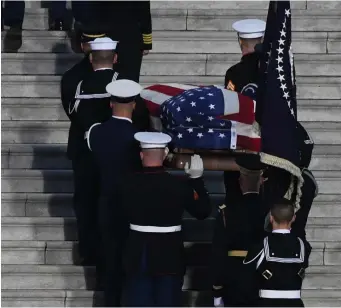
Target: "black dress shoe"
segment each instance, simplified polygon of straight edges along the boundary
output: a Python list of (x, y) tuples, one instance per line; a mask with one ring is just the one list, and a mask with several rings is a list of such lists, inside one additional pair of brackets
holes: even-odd
[(22, 29), (23, 28), (14, 26), (7, 30), (7, 31), (4, 38), (3, 47), (3, 51), (6, 52), (17, 52), (20, 48), (22, 45)]
[(62, 20), (59, 19), (55, 20), (50, 24), (49, 31), (65, 31), (69, 30), (65, 24), (63, 20)]

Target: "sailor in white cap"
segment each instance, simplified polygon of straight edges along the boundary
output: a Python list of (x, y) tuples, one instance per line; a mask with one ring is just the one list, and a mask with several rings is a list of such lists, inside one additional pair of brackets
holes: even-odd
[(185, 265), (182, 228), (182, 217), (185, 210), (198, 219), (205, 219), (211, 212), (210, 200), (202, 178), (203, 172), (203, 162), (199, 155), (192, 156), (190, 165), (185, 165), (185, 172), (190, 176), (186, 178), (170, 174), (163, 168), (163, 162), (168, 153), (167, 145), (172, 140), (169, 135), (157, 132), (141, 132), (134, 135), (135, 139), (140, 142), (141, 152), (141, 157), (143, 168), (142, 172), (128, 175), (122, 182), (121, 196), (122, 208), (126, 210), (125, 215), (130, 225), (130, 231), (124, 255), (124, 269), (126, 273), (127, 285), (127, 299), (126, 306), (135, 307), (176, 307), (182, 305), (182, 288)]
[(99, 122), (92, 125), (86, 135), (86, 140), (87, 146), (93, 156), (100, 175), (100, 201), (98, 207), (101, 243), (104, 257), (103, 280), (105, 306), (113, 307), (120, 306), (121, 288), (121, 246), (123, 243), (124, 228), (120, 203), (115, 196), (116, 196), (123, 177), (127, 173), (141, 169), (140, 151), (139, 146), (133, 136), (137, 132), (131, 120), (133, 111), (135, 107), (135, 98), (140, 94), (142, 87), (134, 81), (123, 79), (111, 82), (106, 87), (106, 91), (110, 97), (111, 117), (105, 122), (101, 123)]
[(259, 54), (255, 50), (255, 46), (261, 43), (265, 32), (266, 23), (264, 21), (256, 19), (246, 19), (244, 20), (239, 20), (232, 25), (233, 29), (238, 33), (239, 44), (242, 52), (242, 57), (240, 62), (227, 70), (225, 77), (225, 88), (247, 95), (249, 94), (252, 98), (257, 88), (259, 63)]

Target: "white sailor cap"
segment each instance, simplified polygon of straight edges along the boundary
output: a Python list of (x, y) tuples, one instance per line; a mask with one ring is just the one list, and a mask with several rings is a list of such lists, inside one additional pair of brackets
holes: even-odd
[(142, 149), (144, 149), (165, 148), (170, 141), (171, 141), (171, 137), (168, 135), (163, 133), (157, 132), (139, 132), (134, 135), (135, 139), (140, 142), (140, 145)]
[(138, 95), (139, 95), (143, 88), (142, 89), (141, 85), (131, 80), (123, 79), (119, 80), (113, 81), (106, 86), (106, 91), (112, 96), (112, 100), (118, 103), (128, 103), (134, 100), (134, 98)]
[(237, 31), (240, 38), (259, 38), (264, 36), (265, 29), (267, 24), (263, 21), (258, 19), (243, 19), (245, 20), (240, 20), (234, 23), (233, 24), (232, 26), (235, 31)]
[(103, 50), (115, 50), (118, 42), (116, 41), (114, 41), (108, 37), (99, 37), (101, 38), (97, 38), (89, 43), (92, 51)]

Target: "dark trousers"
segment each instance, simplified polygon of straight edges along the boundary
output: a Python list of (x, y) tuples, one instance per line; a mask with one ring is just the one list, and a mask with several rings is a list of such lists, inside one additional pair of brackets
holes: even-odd
[(300, 299), (260, 299), (259, 298), (258, 307), (304, 307), (303, 301)]
[(178, 307), (182, 306), (182, 291), (183, 277), (174, 275), (167, 275), (151, 276), (144, 274), (139, 274), (127, 278), (127, 283), (126, 294), (127, 300), (126, 306), (131, 307)]
[(115, 196), (110, 196), (103, 194), (100, 199), (98, 216), (99, 220), (101, 245), (101, 251), (100, 255), (102, 256), (100, 271), (99, 275), (103, 286), (104, 296), (104, 307), (116, 307), (121, 306), (122, 287), (124, 275), (123, 276), (122, 257), (123, 247), (129, 230), (129, 226), (122, 217), (121, 210)]
[(49, 13), (51, 20), (64, 20), (67, 9), (66, 11), (66, 1), (63, 1), (60, 0), (56, 1), (51, 1), (49, 5)]
[(92, 263), (96, 263), (98, 256), (97, 252), (98, 248), (99, 235), (97, 215), (98, 211), (99, 193), (99, 174), (93, 159), (91, 152), (87, 152), (74, 159), (72, 162), (74, 177), (74, 199), (73, 199), (75, 215), (77, 220), (77, 226), (79, 246), (79, 253), (80, 257)]
[(145, 251), (142, 256), (140, 272), (133, 274), (129, 274), (127, 278), (125, 294), (126, 300), (126, 306), (131, 307), (178, 307), (182, 306), (182, 294), (183, 276), (179, 275), (151, 275), (147, 273), (147, 256)]
[(72, 10), (73, 16), (76, 22), (79, 22), (85, 25), (87, 25), (93, 22), (95, 5), (94, 1), (72, 1)]
[(22, 27), (24, 17), (25, 7), (25, 1), (4, 1), (4, 7), (2, 11), (2, 15), (3, 17), (4, 23), (6, 26), (15, 27)]

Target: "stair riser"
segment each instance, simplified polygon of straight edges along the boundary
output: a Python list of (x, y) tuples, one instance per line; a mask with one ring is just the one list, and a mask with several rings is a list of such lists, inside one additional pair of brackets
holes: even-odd
[[(24, 192), (39, 193), (43, 192), (48, 193), (69, 193), (73, 191), (73, 185), (71, 173), (64, 177), (53, 177), (55, 178), (48, 177), (44, 178), (44, 172), (43, 176), (22, 178), (23, 177), (11, 177), (11, 178), (3, 176), (2, 181), (2, 192), (7, 193), (17, 193)], [(319, 186), (319, 193), (326, 194), (332, 194), (341, 191), (341, 178), (316, 178)], [(225, 189), (221, 179), (217, 178), (212, 179), (206, 179), (207, 188), (210, 192), (215, 194), (224, 193)]]
[[(16, 224), (12, 225), (4, 224), (2, 226), (2, 240), (18, 240), (51, 241), (61, 241), (65, 240), (69, 241), (73, 241), (77, 239), (76, 228), (75, 223), (66, 223), (61, 225), (27, 224), (29, 225)], [(202, 222), (185, 220), (183, 224), (184, 236), (185, 241), (211, 241), (213, 229), (214, 221), (208, 221)], [(335, 227), (331, 227), (308, 225), (307, 230), (307, 238), (317, 241), (341, 241), (341, 226)]]
[[(237, 39), (233, 40), (229, 38), (225, 40), (198, 40), (194, 41), (178, 40), (174, 39), (170, 40), (158, 38), (154, 37), (153, 46), (153, 52), (164, 53), (186, 53), (190, 54), (195, 53), (214, 53), (218, 54), (223, 53), (240, 53), (240, 48), (238, 44)], [(65, 53), (72, 52), (71, 42), (67, 39), (61, 38), (52, 39), (48, 37), (38, 38), (30, 38), (23, 36), (23, 42), (19, 52), (30, 52), (45, 53), (49, 52), (58, 53)], [(340, 49), (341, 40), (333, 39), (332, 40), (322, 39), (309, 40), (297, 38), (293, 40), (293, 49), (296, 54), (323, 54), (328, 52), (330, 54), (339, 53)], [(4, 52), (4, 47), (2, 44), (2, 52)]]
[[(71, 162), (66, 157), (66, 152), (59, 152), (42, 153), (38, 151), (35, 153), (12, 153), (8, 154), (2, 153), (1, 158), (1, 165), (3, 169), (71, 169)], [(313, 157), (310, 167), (311, 170), (329, 170), (333, 171), (341, 170), (341, 155), (339, 156), (319, 156)]]
[[(2, 264), (31, 264), (44, 265), (42, 264), (51, 265), (68, 265), (77, 264), (79, 259), (77, 247), (76, 245), (68, 249), (56, 248), (51, 248), (47, 247), (47, 250), (33, 248), (29, 249), (21, 248), (19, 249), (2, 247)], [(341, 265), (341, 250), (326, 250), (324, 253), (323, 249), (313, 249), (312, 253), (309, 260), (309, 265)], [(209, 245), (198, 244), (197, 248), (193, 248), (186, 249), (187, 256), (186, 261), (189, 266), (201, 266), (210, 264), (210, 256), (211, 249)]]
[[(30, 273), (11, 274), (3, 273), (1, 278), (2, 282), (2, 289), (6, 290), (21, 289), (30, 289), (34, 290), (39, 289), (49, 290), (64, 289), (81, 289), (79, 290), (93, 289), (95, 284), (94, 277), (91, 275), (87, 275), (86, 279), (81, 273), (80, 275), (63, 273), (64, 274), (28, 274)], [(339, 286), (341, 282), (341, 275), (315, 274), (307, 274), (303, 284), (303, 288), (308, 289), (334, 288), (335, 286)], [(196, 272), (185, 275), (183, 287), (184, 290), (205, 290), (210, 289), (210, 278), (209, 280), (207, 270), (203, 271)]]
[[(180, 54), (178, 58), (168, 59), (166, 54), (164, 61), (146, 57), (142, 63), (141, 76), (150, 75), (156, 76), (163, 75), (186, 75), (199, 76), (203, 75), (212, 76), (220, 76), (225, 75), (227, 69), (238, 61), (227, 61), (223, 62), (219, 61), (211, 60), (206, 61), (205, 57), (201, 60), (183, 58)], [(70, 58), (61, 57), (49, 60), (45, 59), (40, 59), (38, 54), (36, 59), (9, 59), (3, 58), (2, 63), (1, 71), (3, 75), (61, 75), (76, 63), (74, 57)], [(341, 76), (341, 64), (337, 61), (316, 61), (308, 63), (299, 61), (294, 62), (297, 76)]]
[[(4, 80), (2, 83), (2, 97), (34, 97), (39, 98), (43, 97), (48, 98), (56, 98), (60, 97), (60, 82), (32, 82), (28, 81), (24, 83), (11, 82)], [(298, 99), (332, 99), (334, 100), (341, 99), (341, 85), (337, 83), (321, 84), (317, 85), (313, 84), (303, 84), (298, 81), (298, 94)], [(143, 77), (141, 80), (142, 85), (145, 86), (152, 84), (166, 82), (161, 78), (152, 82), (147, 84), (143, 82)], [(220, 81), (219, 83), (222, 84), (223, 82), (223, 76)], [(196, 84), (200, 83), (200, 81), (197, 81)]]
[[(21, 104), (16, 105), (12, 105), (2, 104), (1, 120), (14, 120), (16, 121), (21, 120), (28, 121), (26, 120), (38, 121), (42, 120), (49, 121), (68, 121), (68, 117), (66, 115), (61, 103), (58, 105), (50, 105), (46, 106), (42, 105), (30, 105), (26, 106)], [(341, 108), (337, 107), (322, 108), (322, 106), (319, 108), (310, 108), (305, 106), (303, 107), (299, 105), (298, 116), (300, 121), (308, 122), (325, 121), (336, 122), (340, 121)]]
[[(27, 199), (2, 200), (1, 213), (3, 217), (21, 217), (25, 216), (30, 217), (74, 217), (72, 201), (72, 193), (68, 197), (60, 198), (58, 194), (52, 196), (49, 200), (43, 201), (35, 200), (34, 198), (26, 200)], [(341, 202), (339, 201), (331, 202), (315, 201), (312, 206), (310, 213), (310, 217), (341, 217)], [(224, 203), (224, 193), (219, 195), (211, 195), (211, 201), (214, 208)]]
[[(17, 127), (9, 130), (4, 126), (2, 129), (1, 138), (2, 136), (2, 142), (6, 144), (10, 144), (14, 143), (17, 144), (21, 143), (32, 144), (63, 144), (67, 143), (69, 130), (68, 126), (61, 128), (52, 129), (48, 128), (44, 125), (40, 125), (40, 124), (33, 128), (31, 124), (26, 128), (24, 122)], [(333, 130), (328, 130), (324, 131), (320, 130), (316, 131), (309, 129), (309, 132), (312, 136), (314, 140), (315, 144), (324, 145), (341, 145), (341, 131)]]

